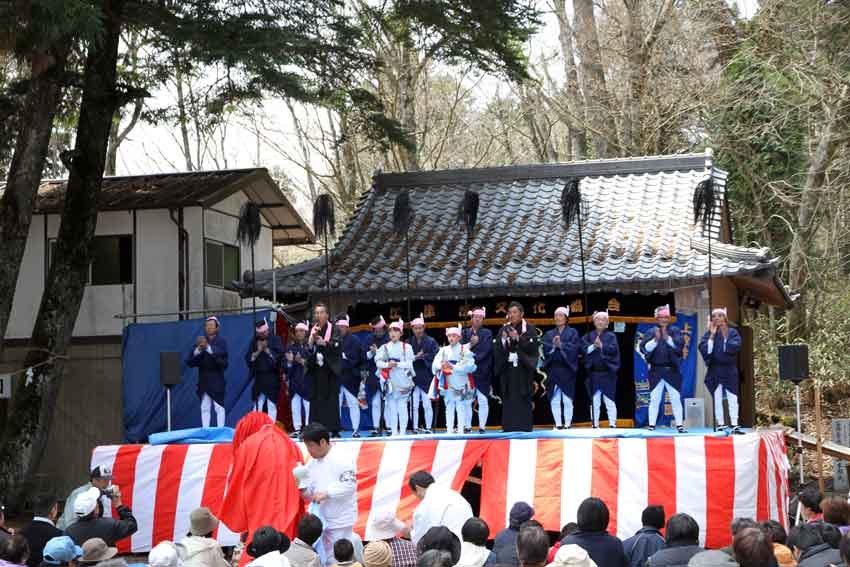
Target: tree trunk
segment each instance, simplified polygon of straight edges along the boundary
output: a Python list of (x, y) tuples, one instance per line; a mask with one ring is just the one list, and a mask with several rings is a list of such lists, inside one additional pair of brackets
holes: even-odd
[[(104, 0), (103, 5), (104, 32), (99, 41), (91, 42), (85, 64), (82, 98), (75, 147), (67, 157), (69, 176), (56, 248), (25, 363), (26, 367), (36, 367), (32, 385), (27, 385), (23, 376), (18, 381), (14, 403), (0, 449), (0, 478), (8, 482), (33, 478), (41, 462), (49, 435), (64, 370), (64, 362), (86, 285), (91, 259), (91, 251), (97, 220), (97, 202), (101, 189), (109, 132), (118, 102), (116, 87), (118, 50), (124, 0)], [(11, 494), (19, 498), (25, 486), (16, 486)], [(9, 476), (12, 471), (23, 471), (23, 476)]]
[(566, 12), (566, 0), (554, 0), (555, 11), (559, 26), (559, 36), (566, 80), (566, 91), (567, 103), (575, 118), (571, 119), (568, 125), (572, 157), (573, 161), (587, 158), (587, 139), (584, 121), (584, 106), (579, 89), (578, 76), (574, 57), (573, 36), (573, 31)]
[(185, 98), (183, 90), (183, 76), (179, 54), (175, 52), (174, 57), (175, 78), (174, 76), (177, 98), (178, 119), (180, 127), (182, 146), (186, 167), (186, 171), (194, 171), (195, 169), (193, 162), (188, 130), (188, 116), (186, 110)]
[(16, 285), (30, 227), (35, 200), (45, 164), (55, 115), (62, 91), (61, 76), (65, 68), (65, 50), (50, 55), (34, 54), (32, 58), (32, 76), (21, 116), (16, 143), (7, 178), (7, 184), (0, 203), (0, 354), (3, 349), (3, 344), (11, 312)]
[(399, 88), (399, 121), (407, 134), (411, 148), (400, 147), (402, 162), (404, 171), (420, 171), (419, 156), (419, 147), (417, 131), (416, 104), (415, 98), (416, 90), (418, 61), (414, 48), (407, 44), (408, 38), (401, 38), (400, 50), (401, 54), (398, 82)]
[(112, 176), (116, 175), (117, 167), (117, 154), (120, 146), (137, 124), (142, 112), (144, 105), (144, 98), (140, 97), (134, 100), (134, 106), (130, 121), (123, 130), (119, 129), (122, 118), (122, 111), (118, 111), (110, 129), (109, 141), (106, 159), (105, 175)]
[(614, 119), (614, 106), (606, 84), (593, 9), (593, 0), (573, 0), (575, 19), (575, 33), (578, 52), (582, 70), (583, 88), (591, 125), (591, 134), (596, 158), (616, 157), (619, 153), (619, 149), (616, 123)]
[(819, 205), (826, 179), (826, 173), (833, 161), (837, 151), (846, 135), (843, 131), (847, 129), (847, 116), (850, 111), (850, 98), (848, 98), (848, 86), (844, 85), (837, 100), (824, 109), (827, 120), (822, 129), (812, 156), (800, 198), (800, 203), (797, 213), (797, 229), (793, 235), (789, 261), (790, 287), (800, 295), (795, 306), (789, 313), (789, 334), (791, 339), (808, 337), (807, 298), (806, 286), (810, 274), (808, 261), (815, 235), (814, 215)]

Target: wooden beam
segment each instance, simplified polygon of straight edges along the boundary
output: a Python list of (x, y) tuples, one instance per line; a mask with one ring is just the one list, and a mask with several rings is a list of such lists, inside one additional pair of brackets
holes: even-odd
[[(821, 441), (821, 447), (822, 453), (838, 459), (850, 461), (850, 447), (846, 447), (831, 441)], [(791, 428), (785, 430), (785, 435), (787, 439), (794, 441), (794, 443), (787, 443), (790, 445), (797, 446), (797, 441), (802, 441), (803, 449), (813, 450), (817, 451), (818, 445), (816, 437), (803, 433), (799, 434)]]

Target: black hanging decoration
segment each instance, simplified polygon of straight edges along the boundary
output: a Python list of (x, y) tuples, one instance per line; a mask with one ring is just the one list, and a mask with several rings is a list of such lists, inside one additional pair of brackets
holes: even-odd
[(567, 181), (562, 191), (561, 197), (562, 216), (566, 231), (570, 228), (577, 218), (580, 218), (581, 212), (580, 210), (582, 198), (579, 185), (580, 185), (579, 179), (570, 177)]
[(411, 206), (409, 193), (407, 189), (403, 189), (398, 192), (395, 198), (393, 210), (393, 230), (396, 235), (404, 237), (405, 250), (406, 276), (407, 308), (406, 318), (409, 322), (411, 318), (410, 277), (409, 233), (411, 223), (413, 216), (413, 212)]
[(393, 229), (396, 235), (402, 235), (407, 233), (412, 217), (412, 212), (410, 206), (410, 197), (408, 191), (405, 189), (398, 192), (394, 201), (393, 216)]
[(258, 205), (249, 201), (242, 205), (239, 215), (237, 230), (237, 241), (246, 246), (250, 246), (251, 254), (251, 285), (252, 307), (255, 323), (256, 321), (255, 264), (255, 244), (259, 239), (262, 227), (260, 209)]
[(476, 228), (479, 208), (479, 194), (471, 190), (466, 190), (459, 208), (458, 213), (457, 221), (463, 224), (467, 236), (465, 250), (466, 255), (465, 262), (465, 285), (468, 293), (469, 289), (469, 273), (470, 269), (469, 262), (470, 246), (473, 234)]
[(313, 225), (317, 235), (321, 234), (323, 239), (325, 262), (326, 292), (330, 296), (330, 268), (329, 239), (336, 232), (334, 203), (330, 195), (326, 194), (322, 194), (317, 197), (314, 203), (313, 210)]
[(712, 227), (716, 210), (715, 209), (717, 202), (716, 189), (713, 176), (709, 176), (708, 178), (700, 182), (695, 189), (693, 198), (694, 220), (695, 224), (701, 225), (702, 229), (705, 233), (708, 241), (708, 277), (709, 309), (714, 309), (713, 296), (712, 263), (712, 252), (711, 248), (712, 238)]

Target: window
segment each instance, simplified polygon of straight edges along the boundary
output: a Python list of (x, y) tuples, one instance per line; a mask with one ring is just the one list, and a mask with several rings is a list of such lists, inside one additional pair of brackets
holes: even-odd
[[(92, 263), (90, 264), (87, 285), (111, 285), (132, 284), (134, 280), (133, 267), (133, 240), (131, 235), (95, 236), (92, 247)], [(49, 256), (48, 261), (51, 265), (56, 252), (56, 239), (50, 239), (49, 244)]]
[(240, 279), (240, 252), (238, 247), (217, 242), (216, 241), (206, 240), (205, 244), (206, 254), (206, 284), (211, 286), (228, 288), (231, 287), (232, 282)]

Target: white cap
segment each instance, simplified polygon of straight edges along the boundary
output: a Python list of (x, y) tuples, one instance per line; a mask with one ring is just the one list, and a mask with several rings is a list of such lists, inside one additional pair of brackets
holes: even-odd
[(378, 514), (372, 522), (371, 529), (367, 529), (370, 538), (374, 540), (381, 540), (394, 538), (398, 533), (404, 529), (404, 525), (401, 521), (397, 519), (393, 511), (385, 511)]
[(84, 492), (76, 497), (74, 501), (74, 513), (79, 517), (83, 517), (87, 516), (96, 510), (97, 503), (101, 496), (101, 492), (99, 488), (92, 486)]
[(151, 567), (178, 567), (182, 566), (182, 562), (179, 557), (178, 551), (175, 545), (170, 541), (163, 541), (156, 546), (149, 552), (148, 559), (148, 565)]

